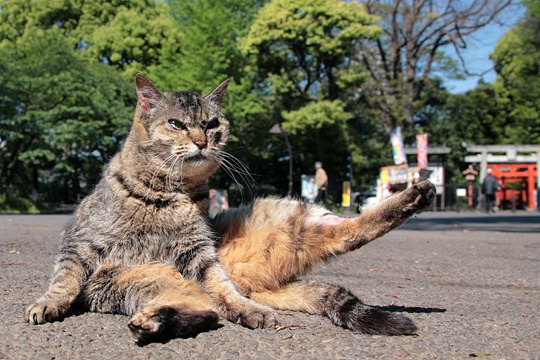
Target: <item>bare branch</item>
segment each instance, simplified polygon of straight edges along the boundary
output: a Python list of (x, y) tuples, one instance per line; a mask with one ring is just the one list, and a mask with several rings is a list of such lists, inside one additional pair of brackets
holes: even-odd
[(482, 76), (469, 71), (460, 50), (466, 48), (470, 35), (499, 19), (501, 13), (518, 0), (470, 0), (465, 2), (460, 0), (414, 0), (410, 1), (398, 0), (365, 0), (364, 3), (368, 12), (381, 17), (380, 25), (383, 29), (382, 37), (369, 44), (361, 43), (359, 55), (374, 83), (371, 88), (379, 89), (380, 93), (400, 101), (382, 99), (379, 107), (388, 115), (404, 113), (412, 124), (412, 103), (421, 96), (422, 87), (417, 85), (426, 82), (433, 71), (438, 52), (445, 46), (452, 46), (461, 67), (467, 75)]

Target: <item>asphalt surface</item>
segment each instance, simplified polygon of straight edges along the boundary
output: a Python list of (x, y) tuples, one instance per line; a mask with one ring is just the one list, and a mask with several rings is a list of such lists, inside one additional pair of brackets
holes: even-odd
[(492, 215), (465, 213), (426, 213), (417, 216), (403, 227), (354, 252), (317, 267), (308, 277), (346, 286), (367, 303), (406, 313), (415, 320), (419, 328), (417, 336), (394, 337), (372, 336), (356, 333), (336, 327), (326, 318), (291, 312), (278, 312), (282, 325), (299, 325), (283, 329), (251, 330), (223, 321), (221, 329), (200, 334), (196, 338), (182, 339), (140, 347), (133, 342), (127, 331), (128, 318), (124, 316), (88, 313), (70, 317), (61, 322), (36, 326), (24, 323), (22, 316), (24, 308), (45, 291), (59, 244), (59, 235), (69, 216), (63, 215), (18, 216), (0, 215), (0, 359), (295, 359), (348, 359), (369, 358), (392, 359), (465, 359), (477, 357), (489, 359), (540, 359), (540, 215), (536, 213), (512, 213)]

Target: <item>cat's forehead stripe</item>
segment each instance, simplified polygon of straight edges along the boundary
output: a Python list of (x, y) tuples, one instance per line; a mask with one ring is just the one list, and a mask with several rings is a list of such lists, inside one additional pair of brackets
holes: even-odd
[(207, 108), (207, 105), (199, 95), (195, 93), (186, 91), (171, 93), (172, 100), (174, 101), (174, 106), (181, 110), (185, 114), (183, 115), (190, 120), (207, 118), (207, 114), (210, 109)]

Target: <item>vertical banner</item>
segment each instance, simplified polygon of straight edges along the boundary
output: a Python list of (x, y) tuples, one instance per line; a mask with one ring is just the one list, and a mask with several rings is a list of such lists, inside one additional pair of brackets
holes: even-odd
[(417, 134), (416, 136), (417, 158), (418, 168), (420, 169), (427, 168), (428, 164), (428, 139), (427, 134)]
[(343, 182), (342, 193), (342, 207), (350, 207), (351, 205), (351, 185), (350, 181), (345, 181)]
[(390, 136), (392, 147), (393, 156), (395, 165), (406, 164), (407, 162), (405, 153), (404, 148), (402, 135), (401, 130), (398, 126), (391, 132)]

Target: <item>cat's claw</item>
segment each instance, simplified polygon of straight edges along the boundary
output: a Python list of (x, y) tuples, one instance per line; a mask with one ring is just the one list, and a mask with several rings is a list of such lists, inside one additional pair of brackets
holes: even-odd
[(48, 322), (52, 322), (62, 319), (63, 313), (60, 309), (58, 304), (53, 301), (49, 300), (41, 300), (37, 302), (32, 304), (27, 307), (23, 316), (25, 321), (35, 325), (42, 324)]

